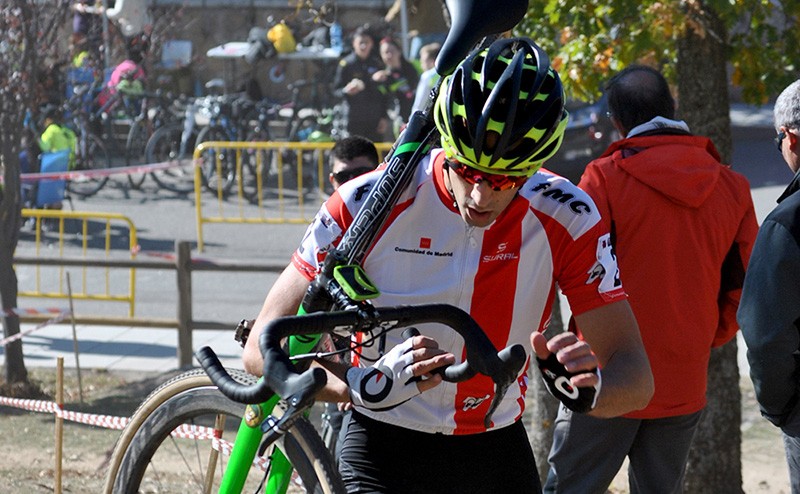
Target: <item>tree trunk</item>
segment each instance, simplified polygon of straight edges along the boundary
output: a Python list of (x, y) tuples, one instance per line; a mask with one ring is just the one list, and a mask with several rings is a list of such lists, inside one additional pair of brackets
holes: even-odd
[[(529, 435), (540, 478), (544, 484), (549, 467), (547, 459), (552, 445), (554, 423), (557, 413), (559, 401), (550, 394), (544, 384), (539, 370), (534, 360), (531, 365), (529, 388), (527, 402), (531, 409), (531, 419)], [(547, 336), (551, 337), (564, 331), (564, 325), (561, 316), (560, 300), (558, 295), (553, 302), (551, 321), (547, 331)]]
[[(8, 310), (17, 308), (18, 283), (13, 266), (13, 257), (18, 241), (21, 222), (20, 167), (18, 155), (21, 149), (23, 118), (26, 108), (31, 108), (38, 74), (36, 70), (37, 50), (56, 36), (55, 28), (68, 6), (58, 7), (52, 11), (22, 0), (14, 0), (0, 5), (1, 20), (0, 31), (4, 36), (5, 49), (0, 52), (0, 76), (3, 80), (3, 89), (0, 93), (0, 170), (2, 170), (3, 182), (0, 186), (0, 314), (5, 336), (17, 335), (20, 330), (19, 317)], [(5, 370), (7, 383), (27, 382), (27, 371), (24, 364), (21, 339), (5, 346)], [(51, 29), (43, 30), (38, 16), (49, 16)], [(14, 71), (9, 71), (8, 67), (14, 67)]]
[[(725, 163), (729, 162), (732, 150), (728, 90), (725, 56), (727, 35), (723, 23), (708, 5), (701, 1), (687, 4), (686, 30), (678, 44), (678, 60), (677, 65), (680, 118), (686, 121), (694, 134), (708, 136), (713, 140)], [(734, 340), (721, 348), (714, 350), (709, 364), (707, 397), (708, 401), (704, 416), (697, 430), (688, 459), (684, 491), (695, 494), (742, 493), (741, 454), (741, 405), (736, 341)]]
[[(17, 244), (21, 222), (20, 211), (20, 175), (19, 164), (15, 151), (19, 148), (12, 145), (13, 136), (19, 138), (20, 134), (12, 128), (10, 114), (0, 115), (0, 135), (10, 137), (0, 137), (0, 161), (3, 171), (4, 181), (0, 203), (0, 308), (4, 310), (0, 312), (5, 338), (17, 334), (20, 330), (19, 319), (15, 314), (8, 312), (8, 309), (17, 308), (17, 298), (18, 288), (17, 279), (13, 266), (13, 255)], [(23, 360), (22, 339), (11, 343), (5, 347), (5, 371), (7, 383), (22, 382), (27, 380), (27, 372)]]

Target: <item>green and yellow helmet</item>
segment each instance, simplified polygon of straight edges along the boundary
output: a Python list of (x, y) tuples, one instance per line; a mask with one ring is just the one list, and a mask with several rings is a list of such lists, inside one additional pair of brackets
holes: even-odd
[(561, 144), (569, 115), (564, 108), (564, 94), (559, 75), (550, 66), (547, 54), (529, 38), (498, 39), (486, 49), (471, 53), (443, 82), (434, 107), (434, 119), (441, 136), (441, 144), (447, 156), (456, 158), (464, 164), (485, 172), (515, 176), (530, 176), (557, 151)]

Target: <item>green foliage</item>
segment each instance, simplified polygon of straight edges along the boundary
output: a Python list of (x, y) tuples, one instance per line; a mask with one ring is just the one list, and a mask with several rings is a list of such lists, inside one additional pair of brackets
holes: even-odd
[[(533, 37), (550, 55), (554, 66), (559, 70), (569, 95), (576, 98), (591, 100), (599, 96), (602, 83), (623, 67), (635, 62), (658, 66), (670, 80), (675, 81), (676, 42), (689, 28), (704, 36), (713, 36), (726, 41), (732, 82), (741, 89), (745, 101), (762, 104), (800, 76), (800, 2), (793, 0), (666, 0), (661, 1), (651, 0), (530, 0), (528, 13), (514, 34)], [(703, 20), (710, 14), (722, 20), (727, 32), (710, 31)]]

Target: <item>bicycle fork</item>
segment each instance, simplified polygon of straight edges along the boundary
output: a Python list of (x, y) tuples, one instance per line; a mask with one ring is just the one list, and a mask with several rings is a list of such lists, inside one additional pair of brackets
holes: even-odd
[[(276, 393), (268, 401), (255, 405), (248, 405), (239, 427), (229, 460), (220, 485), (219, 494), (241, 494), (248, 472), (258, 452), (261, 441), (267, 431), (261, 428), (270, 418), (275, 407), (281, 399)], [(285, 494), (287, 490), (292, 477), (293, 466), (280, 449), (275, 448), (270, 456), (270, 466), (267, 479), (265, 492), (271, 494)], [(311, 352), (319, 341), (320, 335), (309, 338), (290, 338), (290, 349), (293, 354), (298, 354)]]

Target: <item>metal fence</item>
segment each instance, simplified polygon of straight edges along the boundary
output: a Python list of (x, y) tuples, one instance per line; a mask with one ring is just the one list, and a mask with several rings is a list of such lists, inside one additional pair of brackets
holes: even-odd
[[(113, 290), (111, 284), (112, 270), (107, 266), (82, 266), (75, 286), (67, 287), (64, 265), (46, 265), (47, 259), (63, 259), (67, 253), (81, 253), (78, 257), (88, 260), (98, 261), (98, 251), (102, 249), (104, 259), (135, 259), (138, 244), (136, 228), (130, 219), (118, 213), (86, 212), (39, 209), (22, 209), (22, 216), (25, 226), (20, 236), (32, 235), (34, 240), (34, 256), (44, 262), (34, 265), (32, 269), (18, 273), (19, 292), (17, 296), (50, 299), (68, 299), (103, 301), (128, 304), (128, 317), (133, 317), (135, 312), (136, 272), (134, 268), (113, 270), (117, 286), (125, 286), (125, 290)], [(119, 283), (120, 276), (124, 276), (123, 283)]]
[[(195, 192), (198, 251), (204, 252), (204, 224), (274, 224), (278, 223), (301, 224), (309, 223), (331, 191), (326, 172), (333, 143), (289, 142), (215, 142), (200, 143), (194, 151), (194, 160), (198, 165), (195, 170)], [(230, 174), (232, 169), (235, 177), (232, 183), (217, 179), (210, 195), (204, 183), (203, 173), (224, 177)], [(385, 154), (391, 149), (392, 143), (376, 143), (379, 153)]]

